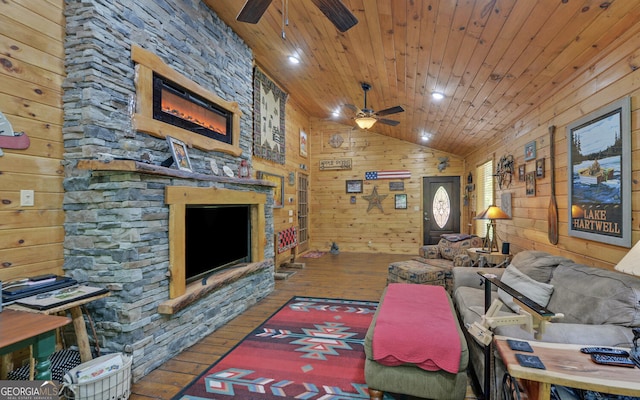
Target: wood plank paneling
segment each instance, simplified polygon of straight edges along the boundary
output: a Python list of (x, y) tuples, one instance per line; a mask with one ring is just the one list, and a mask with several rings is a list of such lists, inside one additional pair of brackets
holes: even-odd
[[(313, 211), (311, 217), (311, 249), (328, 250), (333, 242), (337, 243), (341, 251), (398, 254), (417, 254), (422, 242), (422, 178), (426, 176), (461, 176), (464, 166), (463, 160), (456, 156), (371, 132), (355, 130), (331, 121), (313, 119), (310, 138), (311, 160), (311, 202)], [(365, 180), (365, 172), (379, 170), (410, 170), (411, 179)], [(352, 169), (341, 171), (319, 171), (320, 160), (335, 160), (345, 158), (352, 160)], [(369, 204), (363, 195), (370, 195), (375, 186), (379, 195), (386, 196), (382, 201), (382, 212), (377, 206), (367, 211)], [(346, 193), (346, 180), (363, 180), (363, 193)], [(407, 194), (407, 209), (395, 209), (395, 194)], [(326, 143), (337, 132), (346, 140), (340, 147), (334, 148)], [(389, 191), (389, 182), (403, 181), (404, 191)], [(449, 157), (449, 166), (441, 173), (437, 168), (440, 157)], [(356, 203), (350, 202), (353, 195)], [(453, 199), (459, 203), (463, 199)]]
[[(16, 132), (24, 132), (31, 138), (30, 148), (23, 150), (4, 149), (4, 156), (0, 157), (0, 280), (49, 273), (62, 274), (64, 233), (63, 190), (62, 183), (64, 172), (62, 164), (63, 155), (62, 134), (62, 83), (64, 79), (64, 0), (33, 1), (23, 0), (0, 1), (0, 100), (0, 110), (8, 119)], [(20, 206), (20, 190), (34, 190), (35, 205), (31, 207)]]

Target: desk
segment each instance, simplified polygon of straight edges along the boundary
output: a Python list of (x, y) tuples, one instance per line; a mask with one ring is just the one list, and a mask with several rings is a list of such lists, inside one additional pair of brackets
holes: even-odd
[(71, 315), (78, 344), (79, 351), (82, 362), (90, 361), (92, 359), (92, 355), (89, 343), (85, 322), (82, 313), (81, 306), (92, 301), (109, 296), (109, 293), (107, 292), (68, 303), (45, 310), (38, 310), (16, 304), (11, 305), (7, 307), (9, 309), (24, 312), (51, 315), (63, 312), (69, 311)]
[(473, 261), (474, 267), (479, 262), (481, 258), (484, 258), (486, 266), (495, 266), (504, 263), (508, 262), (510, 255), (508, 254), (503, 254), (500, 252), (483, 252), (481, 248), (469, 248), (465, 250), (469, 256)]
[(37, 314), (5, 309), (0, 314), (0, 355), (8, 354), (33, 344), (36, 365), (35, 380), (51, 380), (50, 362), (48, 358), (55, 351), (56, 337), (55, 330), (71, 322), (70, 318), (66, 317)]
[(640, 392), (640, 369), (600, 365), (591, 361), (589, 355), (581, 353), (579, 349), (587, 345), (573, 345), (543, 342), (529, 341), (534, 351), (533, 355), (538, 356), (546, 368), (545, 370), (525, 367), (520, 366), (515, 357), (516, 352), (510, 349), (505, 337), (495, 336), (494, 343), (509, 373), (512, 377), (520, 379), (528, 394), (530, 399), (545, 400), (550, 400), (550, 389), (552, 384), (593, 391), (630, 396), (637, 396)]

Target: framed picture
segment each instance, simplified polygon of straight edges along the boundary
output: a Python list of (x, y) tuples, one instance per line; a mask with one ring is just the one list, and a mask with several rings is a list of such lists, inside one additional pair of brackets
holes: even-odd
[(527, 161), (532, 160), (536, 158), (536, 141), (533, 141), (526, 144), (524, 150), (524, 156), (525, 161)]
[(300, 130), (300, 143), (299, 152), (301, 157), (307, 158), (308, 154), (307, 148), (308, 146), (308, 140), (306, 132), (302, 130)]
[(347, 180), (346, 183), (346, 193), (362, 193), (363, 189), (363, 181), (361, 180)]
[(577, 120), (567, 126), (568, 150), (568, 209), (569, 215), (568, 234), (572, 236), (626, 247), (631, 247), (631, 225), (632, 221), (631, 206), (631, 102), (629, 97), (625, 97)]
[(544, 178), (545, 174), (545, 158), (541, 158), (536, 160), (536, 178)]
[(521, 164), (518, 168), (518, 173), (519, 181), (525, 182), (525, 174), (526, 168), (525, 164)]
[(404, 183), (403, 181), (399, 181), (397, 182), (389, 182), (389, 190), (392, 191), (404, 191)]
[(356, 204), (356, 196), (352, 196), (354, 195), (350, 196), (350, 203), (352, 204)]
[(191, 163), (188, 154), (187, 147), (185, 143), (177, 139), (170, 136), (166, 136), (166, 139), (169, 145), (174, 162), (178, 169), (184, 171), (193, 172)]
[(526, 173), (525, 178), (525, 180), (526, 196), (535, 196), (536, 194), (536, 178), (535, 171), (533, 171)]
[(257, 171), (256, 175), (258, 179), (268, 181), (276, 184), (276, 187), (274, 189), (274, 208), (284, 208), (284, 176), (269, 173), (262, 171)]
[(395, 209), (407, 209), (407, 194), (396, 194), (395, 197)]

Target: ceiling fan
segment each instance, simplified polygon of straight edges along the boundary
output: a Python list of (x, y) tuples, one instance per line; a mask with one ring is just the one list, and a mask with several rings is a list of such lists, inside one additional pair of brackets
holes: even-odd
[(361, 86), (364, 92), (364, 108), (360, 109), (354, 105), (348, 104), (344, 105), (356, 113), (356, 115), (354, 119), (358, 127), (365, 130), (370, 128), (377, 122), (391, 126), (395, 126), (399, 124), (399, 121), (380, 118), (379, 117), (397, 113), (404, 112), (404, 110), (401, 106), (397, 106), (381, 110), (376, 112), (372, 109), (367, 107), (367, 92), (371, 89), (371, 85), (367, 83), (362, 83)]
[[(357, 19), (345, 5), (339, 0), (311, 0), (320, 10), (336, 27), (340, 32), (344, 32), (358, 23)], [(236, 19), (239, 21), (256, 24), (265, 12), (273, 0), (247, 0), (245, 4)]]

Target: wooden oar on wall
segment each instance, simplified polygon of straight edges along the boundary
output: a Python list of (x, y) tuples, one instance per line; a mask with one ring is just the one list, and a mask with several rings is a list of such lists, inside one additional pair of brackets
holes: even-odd
[(554, 136), (556, 127), (553, 125), (549, 127), (550, 153), (550, 169), (551, 191), (550, 201), (548, 209), (548, 238), (550, 243), (554, 245), (558, 243), (558, 211), (555, 194), (555, 140)]

